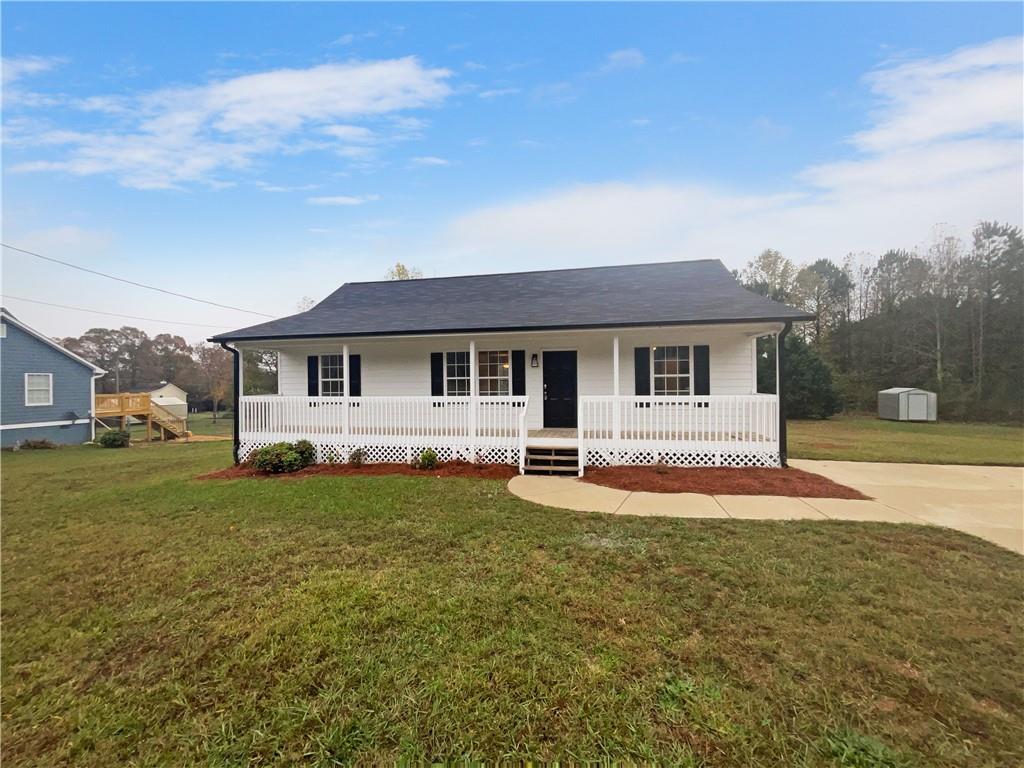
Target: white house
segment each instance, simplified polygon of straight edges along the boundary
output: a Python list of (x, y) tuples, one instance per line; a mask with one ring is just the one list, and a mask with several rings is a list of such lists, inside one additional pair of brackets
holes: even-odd
[[(718, 259), (694, 261), (382, 282), (347, 283), (307, 312), (212, 337), (235, 354), (236, 459), (242, 460), (256, 447), (283, 440), (309, 439), (317, 446), (318, 460), (346, 460), (352, 449), (363, 448), (369, 461), (407, 461), (429, 446), (442, 458), (518, 464), (521, 470), (584, 472), (586, 466), (663, 463), (687, 466), (779, 466), (785, 464), (785, 418), (776, 395), (757, 393), (756, 337), (784, 338), (792, 323), (812, 319), (810, 315), (745, 290)], [(241, 396), (240, 349), (276, 349), (279, 363), (277, 395)]]

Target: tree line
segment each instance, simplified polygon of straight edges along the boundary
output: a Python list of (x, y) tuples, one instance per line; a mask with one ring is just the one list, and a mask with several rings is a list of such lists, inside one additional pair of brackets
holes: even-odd
[[(1024, 247), (1020, 228), (997, 222), (980, 222), (967, 242), (938, 228), (929, 244), (914, 250), (893, 249), (877, 257), (870, 254), (849, 254), (838, 264), (826, 257), (799, 267), (776, 250), (766, 250), (736, 274), (746, 287), (770, 298), (799, 307), (815, 315), (814, 321), (796, 326), (786, 349), (791, 355), (792, 396), (787, 392), (787, 407), (792, 416), (827, 416), (840, 410), (874, 410), (878, 390), (894, 386), (914, 386), (938, 392), (940, 413), (943, 418), (1021, 422), (1024, 396)], [(761, 371), (766, 392), (774, 388), (774, 370)]]
[[(117, 329), (93, 328), (78, 337), (70, 337), (58, 340), (62, 346), (104, 369), (107, 373), (97, 381), (97, 393), (140, 392), (157, 386), (162, 382), (171, 382), (188, 392), (190, 407), (216, 412), (231, 401), (232, 390), (233, 363), (231, 354), (218, 345), (202, 342), (190, 346), (182, 336), (163, 333), (150, 337), (146, 332), (134, 327), (125, 326)], [(246, 393), (276, 392), (276, 355), (272, 353), (246, 353), (244, 357), (244, 377)]]
[[(734, 274), (748, 289), (814, 314), (814, 321), (797, 325), (787, 340), (786, 410), (791, 417), (827, 417), (842, 410), (874, 411), (878, 390), (894, 386), (912, 386), (937, 391), (942, 418), (1020, 422), (1024, 419), (1024, 248), (1020, 228), (997, 222), (981, 222), (966, 243), (954, 234), (937, 231), (928, 245), (914, 250), (891, 249), (878, 257), (864, 253), (847, 255), (839, 264), (825, 257), (799, 267), (777, 250), (766, 250)], [(159, 334), (152, 338), (135, 327), (95, 328), (78, 337), (59, 340), (65, 347), (108, 371), (98, 384), (97, 392), (135, 391), (169, 380), (189, 392), (191, 405), (212, 410), (231, 400), (232, 355), (209, 342), (190, 345), (179, 335)], [(253, 351), (242, 355), (245, 395), (277, 392), (277, 362), (275, 352)], [(759, 391), (775, 391), (773, 341), (764, 338), (759, 358)], [(421, 272), (398, 263), (387, 275), (392, 279), (415, 279)]]

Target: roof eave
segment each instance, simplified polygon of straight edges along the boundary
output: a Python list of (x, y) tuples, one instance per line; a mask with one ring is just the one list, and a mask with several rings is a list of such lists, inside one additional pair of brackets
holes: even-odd
[(558, 324), (539, 326), (494, 327), (486, 326), (445, 329), (420, 329), (345, 333), (339, 332), (285, 334), (272, 334), (256, 336), (237, 336), (229, 334), (222, 334), (211, 337), (207, 341), (217, 343), (318, 339), (325, 338), (366, 338), (400, 336), (420, 336), (453, 335), (473, 333), (519, 333), (574, 330), (598, 330), (603, 329), (732, 324), (776, 322), (807, 322), (815, 319), (814, 315), (804, 313), (786, 316), (771, 316), (665, 321), (647, 321), (628, 323), (568, 324)]

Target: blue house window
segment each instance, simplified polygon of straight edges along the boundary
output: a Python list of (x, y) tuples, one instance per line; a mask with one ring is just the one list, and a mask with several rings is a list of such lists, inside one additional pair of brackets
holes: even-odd
[(25, 373), (25, 406), (47, 406), (52, 405), (52, 373)]

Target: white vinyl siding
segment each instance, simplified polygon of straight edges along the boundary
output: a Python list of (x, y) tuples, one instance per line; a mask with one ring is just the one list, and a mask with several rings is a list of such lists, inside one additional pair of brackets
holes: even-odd
[(25, 373), (25, 406), (48, 406), (53, 404), (53, 377), (51, 373)]
[[(779, 324), (731, 325), (636, 328), (618, 331), (579, 331), (386, 338), (326, 339), (322, 341), (255, 342), (252, 347), (279, 348), (279, 390), (282, 395), (307, 395), (306, 355), (333, 353), (346, 340), (352, 354), (361, 354), (362, 396), (431, 395), (430, 353), (454, 350), (468, 350), (470, 341), (475, 341), (478, 350), (525, 350), (526, 393), (530, 398), (527, 423), (531, 430), (543, 427), (543, 350), (577, 350), (579, 395), (613, 394), (612, 338), (617, 335), (620, 340), (619, 371), (621, 395), (634, 395), (634, 347), (689, 346), (692, 366), (692, 346), (704, 344), (709, 346), (711, 395), (751, 395), (753, 381), (751, 343), (752, 335), (775, 333)], [(534, 369), (530, 364), (532, 354), (537, 354), (542, 365)]]

